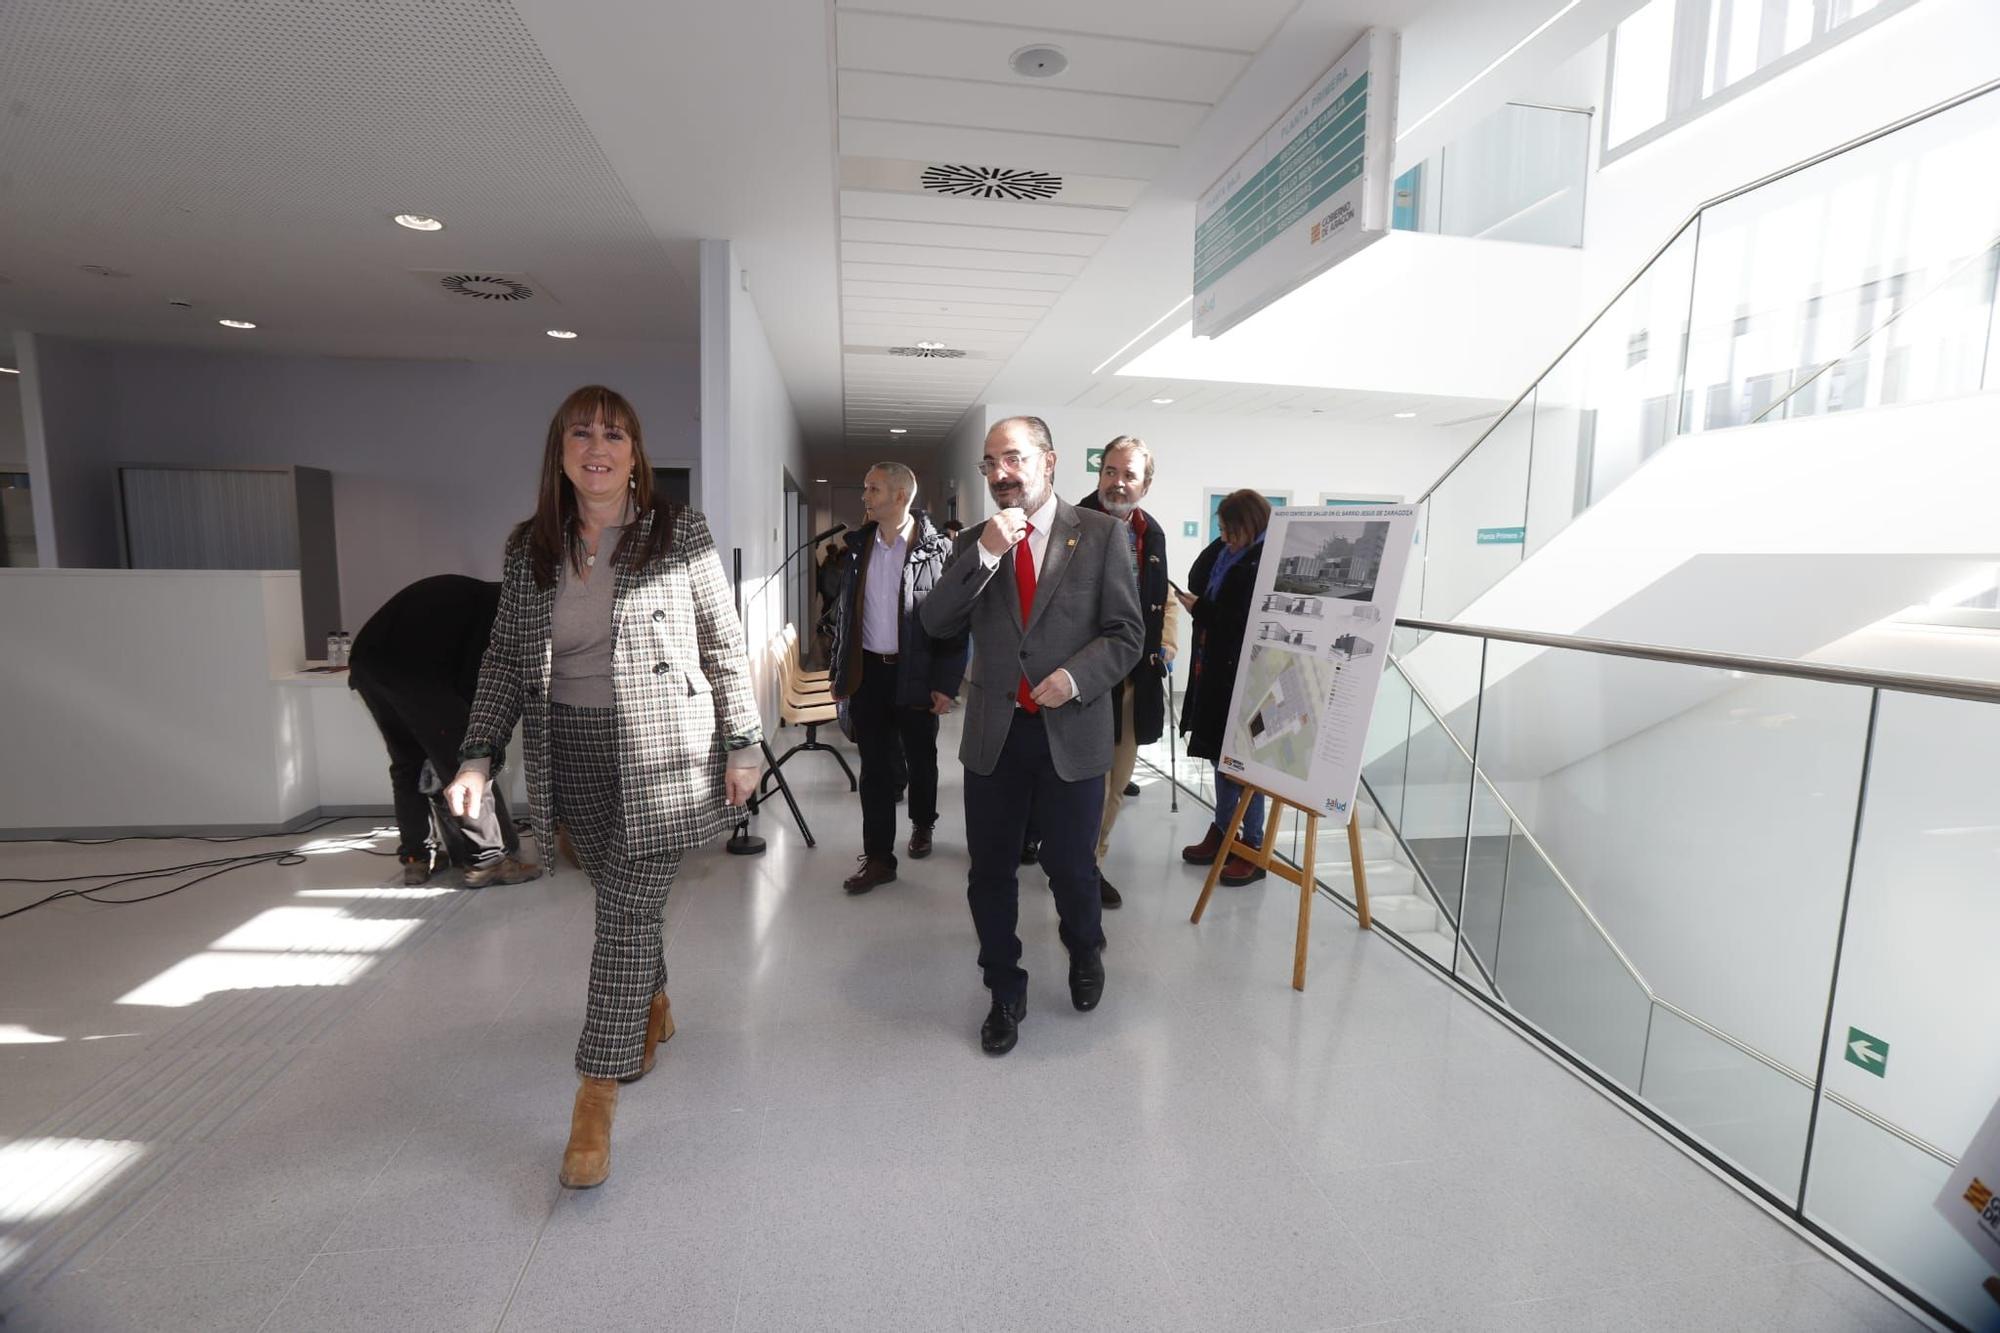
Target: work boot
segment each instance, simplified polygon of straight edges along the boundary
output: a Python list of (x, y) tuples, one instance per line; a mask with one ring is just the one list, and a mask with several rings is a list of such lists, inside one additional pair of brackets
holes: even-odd
[(639, 1072), (620, 1079), (622, 1083), (635, 1082), (655, 1068), (657, 1048), (674, 1035), (675, 1027), (667, 994), (663, 989), (652, 1000), (644, 1043), (641, 1068)]
[(1181, 851), (1181, 856), (1184, 862), (1198, 864), (1211, 863), (1222, 845), (1222, 832), (1211, 823), (1202, 841), (1185, 847)]
[(559, 1178), (564, 1188), (579, 1189), (596, 1187), (609, 1177), (610, 1133), (618, 1095), (618, 1084), (614, 1079), (581, 1078), (574, 1105), (571, 1132), (564, 1156)]
[(864, 854), (859, 858), (860, 868), (843, 882), (843, 887), (850, 896), (858, 896), (868, 892), (878, 885), (891, 882), (897, 878), (896, 863), (887, 857), (875, 857)]
[(424, 885), (430, 877), (432, 872), (428, 854), (421, 857), (409, 857), (399, 858), (401, 862), (401, 882), (404, 887), (416, 887)]

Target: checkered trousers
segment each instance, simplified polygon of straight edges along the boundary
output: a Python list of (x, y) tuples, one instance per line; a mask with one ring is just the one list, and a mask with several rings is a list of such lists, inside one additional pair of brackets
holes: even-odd
[(574, 708), (553, 702), (549, 705), (555, 811), (592, 883), (595, 897), (595, 930), (585, 1023), (575, 1059), (578, 1072), (588, 1078), (626, 1078), (639, 1073), (651, 1000), (666, 985), (661, 916), (680, 861), (679, 850), (658, 856), (634, 856), (628, 848), (620, 793), (616, 708)]

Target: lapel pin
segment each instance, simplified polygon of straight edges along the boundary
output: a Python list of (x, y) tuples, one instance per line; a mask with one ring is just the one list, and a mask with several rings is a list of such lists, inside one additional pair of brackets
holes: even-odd
[(1067, 540), (1066, 545), (1067, 547), (1072, 548), (1076, 546), (1077, 542), (1076, 538), (1073, 537)]

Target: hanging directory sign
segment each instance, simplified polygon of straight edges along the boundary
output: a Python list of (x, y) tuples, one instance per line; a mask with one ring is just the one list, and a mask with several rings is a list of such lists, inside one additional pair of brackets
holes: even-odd
[(1193, 277), (1193, 333), (1199, 337), (1219, 334), (1387, 233), (1390, 223), (1391, 169), (1398, 47), (1396, 34), (1370, 29), (1202, 197), (1198, 204)]
[(1396, 616), (1396, 603), (1415, 531), (1415, 506), (1338, 506), (1274, 509), (1264, 541), (1219, 762), (1236, 781), (1263, 788), (1303, 808), (1345, 821), (1356, 791), (1367, 732)]

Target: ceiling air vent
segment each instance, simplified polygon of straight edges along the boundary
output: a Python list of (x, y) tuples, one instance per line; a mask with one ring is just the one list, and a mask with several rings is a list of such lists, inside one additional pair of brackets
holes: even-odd
[(943, 359), (962, 358), (967, 354), (963, 349), (952, 348), (937, 344), (921, 344), (913, 346), (892, 346), (887, 349), (889, 355), (922, 358), (939, 358)]
[(926, 168), (921, 174), (921, 184), (926, 190), (948, 195), (994, 199), (1032, 201), (1052, 199), (1061, 191), (1063, 183), (1061, 176), (1041, 171), (961, 165), (937, 165)]
[(453, 273), (440, 277), (439, 284), (452, 293), (485, 301), (518, 302), (529, 300), (535, 295), (534, 290), (526, 284), (506, 276), (472, 273)]

